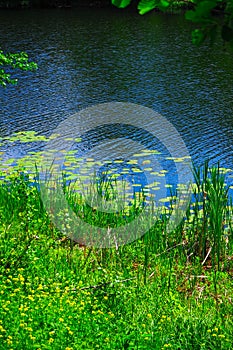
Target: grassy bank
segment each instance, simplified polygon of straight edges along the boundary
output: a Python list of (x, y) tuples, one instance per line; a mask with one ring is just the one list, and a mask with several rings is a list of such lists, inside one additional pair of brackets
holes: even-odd
[[(0, 349), (28, 350), (35, 349), (67, 350), (78, 349), (232, 349), (233, 313), (232, 297), (233, 293), (233, 267), (232, 206), (224, 179), (224, 175), (219, 167), (209, 169), (207, 162), (204, 167), (195, 170), (192, 202), (188, 208), (186, 217), (172, 233), (166, 233), (167, 215), (161, 216), (152, 229), (141, 238), (130, 244), (108, 249), (101, 249), (81, 246), (62, 234), (52, 223), (43, 206), (37, 184), (32, 184), (27, 174), (20, 172), (11, 173), (1, 181), (0, 190), (0, 325)], [(75, 199), (68, 188), (64, 188), (73, 208)], [(85, 215), (90, 215), (94, 221), (93, 213), (84, 210)], [(131, 211), (128, 215), (136, 215)]]

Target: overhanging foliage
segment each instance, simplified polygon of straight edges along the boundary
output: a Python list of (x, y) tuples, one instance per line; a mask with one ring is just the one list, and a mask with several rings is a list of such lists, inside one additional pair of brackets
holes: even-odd
[[(190, 0), (189, 2), (193, 7), (193, 9), (186, 11), (185, 16), (186, 19), (196, 24), (197, 28), (192, 31), (192, 40), (194, 44), (199, 45), (207, 38), (209, 38), (211, 42), (214, 42), (216, 35), (220, 29), (222, 39), (225, 44), (229, 44), (233, 49), (233, 0)], [(163, 11), (172, 6), (176, 5), (180, 2), (176, 0), (139, 0), (137, 7), (140, 15), (143, 15), (157, 8)], [(126, 8), (133, 0), (112, 0), (112, 4), (120, 8)]]

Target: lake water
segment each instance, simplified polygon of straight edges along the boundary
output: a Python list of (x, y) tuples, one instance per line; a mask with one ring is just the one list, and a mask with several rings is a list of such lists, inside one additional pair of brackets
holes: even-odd
[[(2, 139), (8, 137), (16, 132), (33, 130), (42, 135), (50, 136), (61, 122), (85, 108), (102, 103), (118, 102), (133, 103), (149, 108), (161, 115), (173, 125), (183, 140), (191, 157), (195, 164), (202, 164), (205, 159), (210, 159), (211, 165), (219, 161), (223, 167), (233, 168), (233, 56), (217, 43), (212, 47), (206, 44), (199, 48), (192, 45), (190, 36), (191, 26), (179, 15), (168, 15), (153, 13), (143, 16), (125, 11), (98, 9), (68, 9), (62, 10), (4, 11), (0, 12), (0, 38), (1, 46), (4, 51), (26, 51), (32, 60), (37, 61), (39, 69), (35, 72), (17, 73), (19, 81), (17, 86), (10, 86), (0, 91), (0, 130)], [(0, 149), (4, 152), (3, 159), (23, 157), (30, 151), (43, 150), (43, 142), (3, 144)], [(137, 118), (136, 114), (128, 120), (129, 124), (135, 125)], [(89, 118), (88, 123), (93, 123)]]

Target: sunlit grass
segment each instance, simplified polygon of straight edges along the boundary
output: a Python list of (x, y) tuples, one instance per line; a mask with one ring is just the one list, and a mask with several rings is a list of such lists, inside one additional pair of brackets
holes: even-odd
[[(170, 186), (171, 195), (163, 198), (158, 216), (156, 203), (150, 197), (152, 188), (160, 185), (158, 181), (148, 185), (148, 194), (141, 192), (130, 192), (135, 186), (126, 187), (125, 182), (109, 177), (106, 183), (95, 181), (93, 176), (92, 186), (111, 201), (127, 189), (126, 203), (131, 200), (131, 205), (113, 213), (101, 213), (87, 205), (80, 190), (80, 184), (90, 180), (85, 173), (79, 182), (71, 167), (68, 177), (64, 177), (64, 194), (75, 212), (93, 224), (100, 224), (108, 230), (115, 225), (122, 225), (138, 216), (143, 210), (143, 202), (148, 201), (154, 213), (155, 219), (153, 227), (142, 237), (127, 245), (118, 245), (110, 249), (87, 247), (80, 241), (74, 241), (56, 228), (45, 209), (40, 196), (38, 174), (7, 168), (2, 172), (0, 186), (0, 350), (14, 349), (19, 350), (44, 349), (48, 350), (105, 349), (211, 349), (232, 349), (233, 240), (232, 233), (233, 205), (225, 179), (226, 171), (220, 167), (210, 168), (207, 163), (203, 167), (195, 169), (192, 200), (184, 218), (173, 232), (167, 232), (167, 224), (176, 200), (175, 195)], [(73, 162), (73, 158), (67, 158), (67, 162)], [(35, 164), (33, 159), (31, 170)]]

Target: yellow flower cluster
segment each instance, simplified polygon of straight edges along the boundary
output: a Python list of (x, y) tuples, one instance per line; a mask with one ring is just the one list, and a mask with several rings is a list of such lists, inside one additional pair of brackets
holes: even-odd
[(219, 328), (217, 327), (216, 327), (212, 329), (208, 329), (207, 332), (211, 334), (211, 336), (221, 338), (225, 338), (225, 335), (223, 334), (216, 334), (219, 332)]

